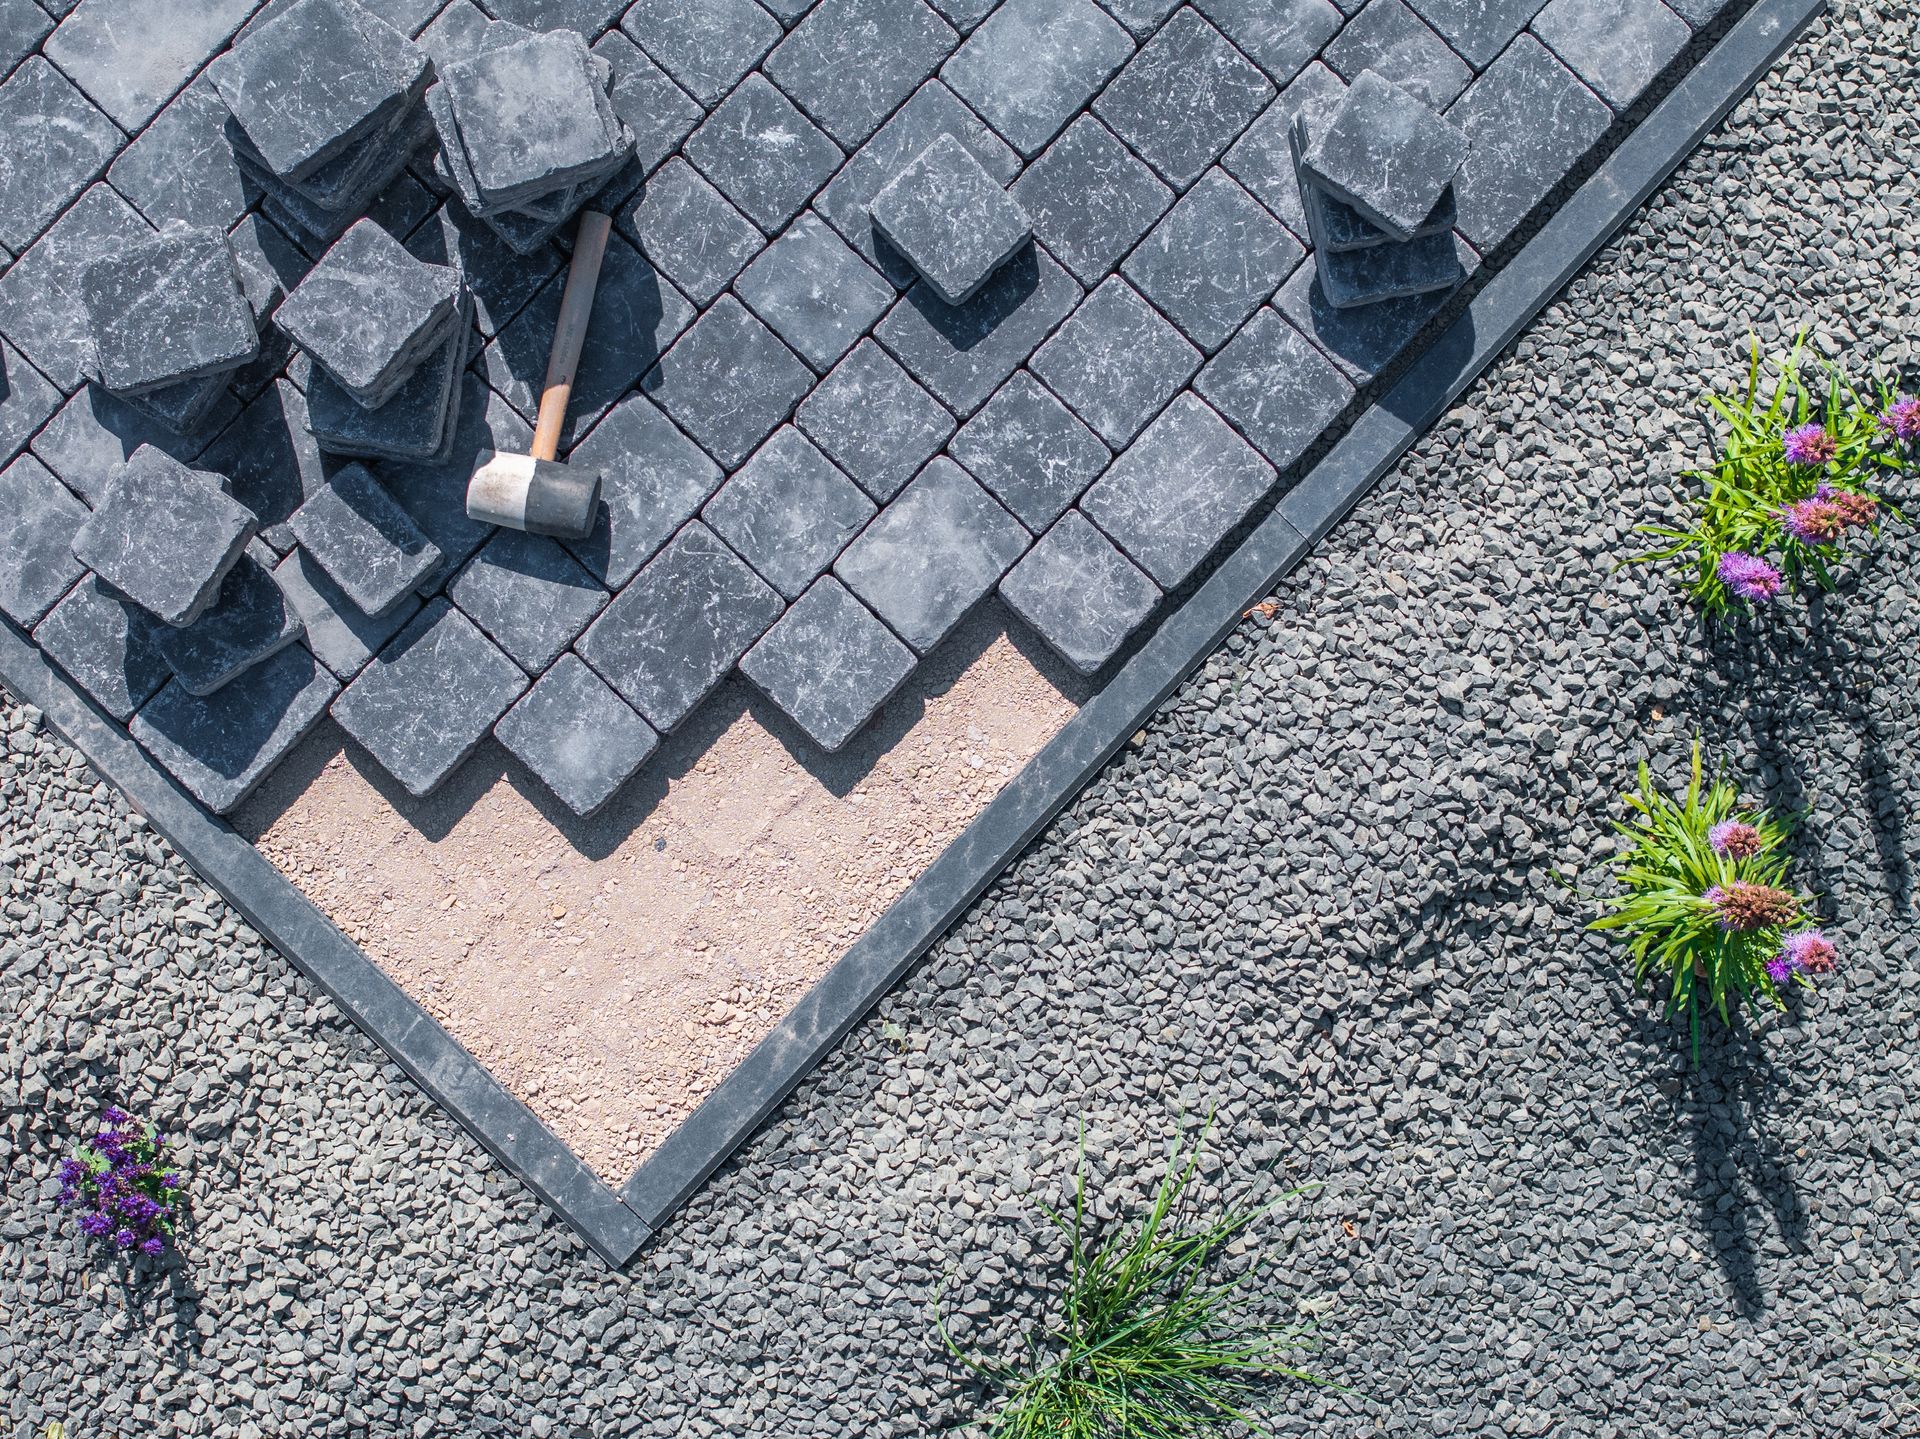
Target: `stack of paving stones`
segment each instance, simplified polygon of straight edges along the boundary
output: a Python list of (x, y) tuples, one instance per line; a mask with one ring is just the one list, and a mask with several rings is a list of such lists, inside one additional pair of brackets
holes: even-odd
[[(327, 713), (411, 794), (428, 795), (493, 736), (571, 813), (605, 806), (722, 685), (744, 680), (799, 753), (847, 747), (976, 606), (998, 606), (1080, 672), (1108, 675), (1164, 607), (1437, 322), (1459, 278), (1508, 241), (1726, 0), (1293, 0), (1261, 5), (1081, 0), (612, 1), (212, 0), (202, 7), (91, 0), (19, 41), (0, 93), (12, 161), (0, 156), (0, 610), (211, 809), (230, 809)], [(588, 540), (564, 543), (477, 526), (464, 515), (465, 482), (486, 450), (526, 450), (565, 276), (566, 217), (588, 200), (616, 218), (562, 451), (605, 475), (604, 517)], [(1302, 162), (1344, 113), (1377, 103), (1376, 79), (1467, 153), (1412, 219)], [(95, 535), (75, 549), (133, 459), (246, 527), (139, 577)], [(215, 232), (226, 240), (259, 344), (247, 360), (230, 288), (165, 336), (119, 322), (102, 259), (149, 254), (212, 286)], [(1448, 287), (1351, 306), (1357, 288), (1444, 241), (1452, 245)], [(319, 302), (379, 275), (392, 303)], [(193, 286), (154, 286), (149, 304), (177, 303)]]

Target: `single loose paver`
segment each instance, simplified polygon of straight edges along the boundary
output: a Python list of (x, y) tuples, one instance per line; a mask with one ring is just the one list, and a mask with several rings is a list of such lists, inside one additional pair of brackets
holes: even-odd
[(97, 258), (83, 274), (83, 297), (90, 323), (96, 375), (108, 389), (126, 397), (235, 369), (257, 356), (261, 341), (227, 236), (218, 229), (176, 227)]
[(731, 296), (724, 296), (671, 348), (648, 379), (646, 389), (653, 399), (724, 467), (736, 467), (788, 416), (813, 383), (811, 371), (784, 343)]
[(1089, 0), (1004, 0), (943, 66), (940, 77), (1022, 155), (1032, 157), (1057, 135), (1134, 52), (1126, 30)]
[(1194, 385), (1198, 392), (1278, 469), (1284, 469), (1305, 453), (1353, 398), (1354, 389), (1339, 369), (1285, 319), (1270, 308), (1261, 310), (1207, 365)]
[(277, 557), (262, 541), (254, 540), (222, 581), (217, 597), (204, 613), (186, 627), (163, 627), (156, 638), (161, 653), (179, 684), (194, 696), (208, 696), (298, 640), (305, 625), (273, 576)]
[(707, 503), (701, 518), (788, 600), (796, 599), (876, 513), (876, 505), (797, 429), (787, 425), (775, 433)]
[(1531, 31), (1615, 110), (1627, 109), (1678, 56), (1692, 35), (1689, 25), (1659, 0), (1553, 0), (1532, 20)]
[(301, 545), (359, 610), (369, 616), (382, 616), (412, 593), (416, 586), (440, 569), (444, 560), (438, 548), (364, 465), (352, 464), (340, 470), (293, 514), (288, 524)]
[(1202, 355), (1120, 276), (1106, 280), (1034, 355), (1029, 368), (1110, 446), (1125, 447), (1201, 365)]
[(668, 160), (619, 211), (615, 223), (655, 266), (699, 306), (709, 304), (766, 244), (761, 231), (682, 158)]
[(107, 485), (98, 507), (72, 540), (73, 555), (121, 593), (173, 626), (190, 624), (213, 602), (222, 580), (237, 561), (255, 532), (255, 516), (221, 488), (215, 477), (189, 469), (153, 447), (143, 446), (121, 465)]
[(964, 305), (1033, 235), (1029, 216), (960, 141), (943, 134), (874, 197), (868, 211), (876, 228), (948, 305)]
[(1454, 179), (1471, 147), (1467, 136), (1410, 93), (1368, 70), (1354, 79), (1346, 96), (1323, 124), (1311, 126), (1299, 162), (1302, 174), (1401, 242), (1414, 236)]
[(557, 540), (503, 529), (474, 555), (447, 591), (454, 603), (532, 676), (542, 673), (606, 606), (609, 595)]
[(761, 228), (771, 231), (788, 222), (834, 174), (844, 160), (843, 151), (764, 78), (756, 73), (742, 82), (685, 143), (685, 156)]
[(350, 680), (412, 619), (424, 602), (412, 593), (378, 616), (369, 616), (342, 591), (304, 549), (296, 548), (283, 557), (274, 568), (274, 579), (303, 625), (303, 642), (339, 680)]
[(843, 147), (858, 147), (932, 73), (959, 42), (956, 31), (920, 0), (821, 0), (769, 56), (764, 67), (767, 76)]
[(1083, 674), (1092, 675), (1102, 668), (1160, 603), (1161, 589), (1077, 510), (1067, 512), (1000, 582), (999, 591), (1008, 606), (1060, 655)]
[(31, 628), (82, 575), (83, 567), (70, 552), (75, 537), (89, 518), (89, 510), (33, 455), (22, 455), (0, 472), (0, 611), (23, 628)]
[(1011, 194), (1030, 215), (1035, 234), (1083, 285), (1094, 285), (1107, 275), (1174, 202), (1174, 193), (1093, 115), (1082, 115), (1040, 155), (1013, 186)]
[(115, 125), (45, 59), (32, 55), (0, 85), (0, 133), (7, 137), (0, 149), (0, 243), (15, 253), (24, 250), (108, 163), (121, 139)]
[(795, 413), (798, 425), (876, 500), (885, 503), (901, 490), (956, 429), (952, 414), (873, 341), (864, 339), (808, 396)]
[(883, 314), (896, 296), (893, 287), (842, 241), (825, 222), (809, 214), (800, 218), (749, 265), (733, 287), (742, 300), (817, 371), (829, 370)]
[(1353, 17), (1322, 54), (1326, 64), (1350, 84), (1370, 70), (1430, 107), (1441, 111), (1465, 90), (1474, 72), (1401, 0), (1370, 0), (1363, 10)]
[(814, 584), (740, 660), (740, 671), (817, 745), (828, 753), (839, 751), (875, 715), (912, 672), (917, 662), (914, 653), (839, 582), (828, 575)]
[(1258, 202), (1221, 169), (1210, 171), (1172, 208), (1122, 266), (1122, 274), (1204, 351), (1213, 352), (1297, 268), (1306, 250)]
[(1137, 53), (1094, 102), (1094, 112), (1173, 187), (1183, 190), (1204, 172), (1277, 93), (1272, 81), (1196, 11), (1183, 8)]
[(659, 748), (659, 734), (576, 655), (566, 653), (553, 665), (494, 727), (495, 738), (518, 759), (574, 814), (586, 818), (599, 811)]
[(1049, 527), (1106, 467), (1112, 456), (1103, 441), (1027, 371), (1015, 375), (953, 438), (948, 453), (1028, 528), (1036, 533)]
[(116, 594), (96, 577), (89, 576), (73, 588), (33, 630), (33, 641), (110, 716), (123, 724), (170, 679), (172, 673), (158, 646), (159, 633), (166, 628), (138, 606)]
[(566, 542), (570, 550), (594, 576), (613, 589), (623, 588), (720, 486), (724, 475), (719, 466), (648, 399), (635, 395), (616, 406), (570, 454), (569, 463), (597, 472), (602, 479), (602, 516), (586, 540)]

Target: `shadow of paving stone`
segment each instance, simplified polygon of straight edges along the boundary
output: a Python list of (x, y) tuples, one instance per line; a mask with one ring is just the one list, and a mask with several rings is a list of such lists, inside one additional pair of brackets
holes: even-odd
[(256, 540), (227, 575), (212, 606), (188, 626), (160, 630), (158, 637), (159, 650), (181, 686), (197, 697), (210, 695), (300, 638), (303, 622), (272, 575), (278, 557), (266, 546)]
[(34, 642), (109, 715), (123, 724), (169, 680), (172, 672), (158, 646), (162, 625), (137, 606), (113, 593), (108, 587), (91, 575), (77, 586), (33, 630)]

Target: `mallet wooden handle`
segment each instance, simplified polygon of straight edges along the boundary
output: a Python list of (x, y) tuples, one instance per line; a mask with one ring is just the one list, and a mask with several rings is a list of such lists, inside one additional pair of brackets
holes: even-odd
[(610, 230), (609, 216), (586, 210), (582, 212), (539, 407), (531, 452), (532, 459), (550, 461), (555, 459), (585, 339)]

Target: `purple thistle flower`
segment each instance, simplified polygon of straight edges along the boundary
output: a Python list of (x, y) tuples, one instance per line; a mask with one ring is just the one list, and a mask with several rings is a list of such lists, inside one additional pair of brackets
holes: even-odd
[(1813, 973), (1830, 973), (1837, 967), (1837, 949), (1819, 930), (1805, 930), (1790, 936), (1783, 942), (1782, 957), (1797, 967)]
[(1717, 567), (1718, 578), (1737, 597), (1750, 603), (1770, 601), (1777, 595), (1783, 582), (1782, 574), (1767, 562), (1753, 555), (1731, 550), (1722, 556)]
[(1777, 957), (1767, 962), (1766, 967), (1769, 977), (1777, 984), (1785, 983), (1796, 971), (1796, 967), (1791, 960), (1784, 957)]
[(1820, 423), (1809, 423), (1787, 431), (1784, 437), (1785, 456), (1789, 464), (1799, 467), (1816, 468), (1825, 466), (1837, 457), (1837, 441)]
[(1846, 523), (1841, 507), (1833, 501), (1816, 496), (1798, 501), (1779, 511), (1779, 518), (1789, 534), (1802, 543), (1810, 545), (1828, 545), (1838, 540)]
[(158, 1257), (164, 1254), (166, 1246), (165, 1240), (160, 1235), (153, 1235), (145, 1239), (140, 1246), (143, 1253), (153, 1257)]
[(1902, 397), (1895, 400), (1880, 418), (1881, 427), (1887, 436), (1897, 441), (1910, 444), (1920, 440), (1920, 397)]
[(1730, 819), (1712, 826), (1709, 832), (1710, 847), (1718, 854), (1737, 861), (1752, 857), (1760, 851), (1762, 841), (1759, 830), (1753, 825)]
[(1831, 504), (1838, 513), (1843, 525), (1871, 527), (1878, 519), (1878, 503), (1869, 496), (1835, 488), (1823, 482), (1817, 490), (1814, 499)]

